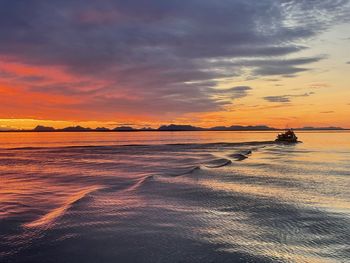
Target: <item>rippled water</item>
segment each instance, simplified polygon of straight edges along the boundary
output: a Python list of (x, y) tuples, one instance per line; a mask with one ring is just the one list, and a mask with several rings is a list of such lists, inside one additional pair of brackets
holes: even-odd
[(299, 133), (302, 144), (292, 145), (273, 144), (275, 133), (192, 132), (142, 133), (2, 133), (0, 137), (0, 262), (350, 262), (350, 133)]

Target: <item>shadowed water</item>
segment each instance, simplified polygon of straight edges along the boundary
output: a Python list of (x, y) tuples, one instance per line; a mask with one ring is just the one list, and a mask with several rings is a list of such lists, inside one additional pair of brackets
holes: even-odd
[(70, 133), (20, 134), (8, 133), (0, 138), (0, 262), (350, 262), (350, 133), (299, 133), (302, 144), (284, 145), (273, 143), (275, 133), (192, 132), (163, 133)]

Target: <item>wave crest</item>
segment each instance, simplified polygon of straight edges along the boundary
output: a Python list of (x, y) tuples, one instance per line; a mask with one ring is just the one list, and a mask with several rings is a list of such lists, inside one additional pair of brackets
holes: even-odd
[(35, 228), (40, 227), (47, 226), (51, 224), (57, 220), (59, 218), (65, 214), (65, 213), (70, 207), (84, 198), (89, 194), (99, 189), (99, 187), (94, 187), (79, 192), (72, 196), (61, 206), (53, 210), (36, 220), (22, 225), (26, 228)]

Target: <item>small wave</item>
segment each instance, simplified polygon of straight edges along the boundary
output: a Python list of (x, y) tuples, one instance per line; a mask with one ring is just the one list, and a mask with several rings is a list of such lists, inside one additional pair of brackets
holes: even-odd
[(154, 176), (152, 175), (148, 175), (150, 176), (145, 176), (145, 177), (139, 180), (134, 184), (128, 188), (123, 191), (126, 192), (133, 191), (137, 189), (144, 184), (150, 180), (152, 180)]
[(235, 159), (237, 161), (241, 161), (249, 157), (241, 153), (236, 153), (234, 154), (229, 155), (229, 157)]
[(26, 228), (32, 228), (43, 227), (51, 224), (59, 218), (64, 215), (67, 210), (72, 206), (80, 201), (91, 193), (99, 189), (98, 187), (94, 187), (86, 190), (81, 191), (76, 194), (68, 199), (66, 203), (65, 203), (61, 206), (51, 211), (40, 218), (36, 220), (29, 223), (22, 225)]
[(252, 154), (252, 150), (247, 150), (243, 151), (240, 153), (246, 156), (247, 155), (251, 155)]
[(197, 166), (193, 167), (188, 167), (181, 169), (180, 168), (181, 172), (178, 173), (168, 174), (168, 176), (175, 177), (191, 174), (196, 171), (201, 169), (200, 166)]
[(221, 159), (217, 159), (207, 163), (206, 165), (205, 163), (205, 167), (210, 168), (217, 168), (225, 166), (232, 164), (232, 161), (228, 159), (222, 158)]

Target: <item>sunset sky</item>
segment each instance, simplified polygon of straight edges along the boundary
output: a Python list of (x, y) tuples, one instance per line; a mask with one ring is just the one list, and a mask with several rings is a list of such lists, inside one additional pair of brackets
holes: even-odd
[(220, 125), (254, 125), (263, 124), (276, 127), (327, 126), (340, 126), (350, 128), (350, 0), (245, 0), (108, 0), (104, 1), (82, 0), (59, 0), (55, 1), (25, 0), (0, 0), (0, 129), (15, 128), (32, 128), (39, 124), (60, 128), (69, 125), (97, 126), (113, 127), (123, 125), (138, 127), (148, 126), (155, 127), (167, 123), (190, 124), (205, 127)]

